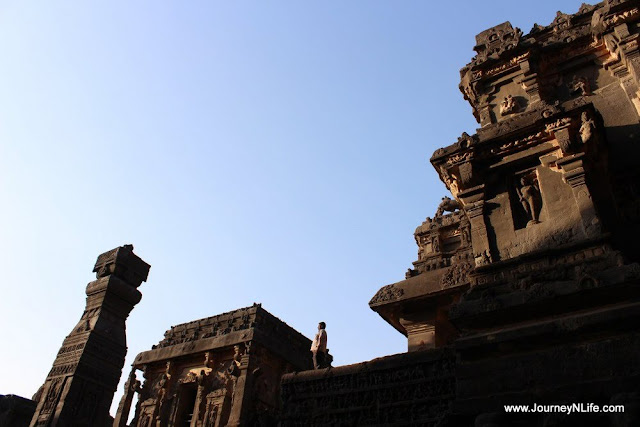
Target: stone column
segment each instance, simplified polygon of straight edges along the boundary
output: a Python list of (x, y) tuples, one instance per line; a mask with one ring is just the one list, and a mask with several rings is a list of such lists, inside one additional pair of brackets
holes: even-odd
[(253, 374), (252, 372), (255, 368), (255, 356), (247, 352), (242, 356), (239, 367), (240, 374), (237, 379), (234, 390), (229, 419), (227, 425), (232, 427), (246, 424), (251, 413), (251, 409), (253, 397)]
[(402, 317), (398, 319), (407, 332), (408, 344), (408, 352), (432, 349), (436, 347), (436, 335), (435, 316), (429, 316), (431, 319), (424, 321), (409, 319)]
[(65, 339), (44, 384), (42, 394), (31, 422), (30, 427), (42, 426), (53, 427), (57, 426), (80, 425), (99, 427), (110, 425), (109, 409), (121, 375), (127, 348), (126, 344), (125, 321), (133, 307), (141, 300), (141, 294), (137, 289), (147, 277), (150, 266), (133, 253), (133, 245), (125, 245), (100, 255), (93, 270), (98, 280), (88, 283), (86, 290), (86, 306), (79, 322)]
[(127, 427), (127, 423), (133, 398), (136, 392), (138, 392), (140, 387), (140, 382), (136, 378), (136, 367), (132, 368), (132, 369), (128, 379), (124, 387), (124, 394), (121, 399), (114, 421), (113, 427)]
[(202, 419), (206, 411), (205, 405), (206, 399), (205, 389), (204, 384), (206, 372), (202, 369), (197, 378), (197, 390), (191, 423), (191, 427), (198, 427), (202, 423)]
[(469, 189), (459, 193), (458, 198), (462, 201), (464, 210), (466, 213), (470, 223), (473, 251), (476, 267), (488, 264), (492, 259), (490, 246), (484, 212), (485, 203), (484, 200), (484, 185), (480, 185)]

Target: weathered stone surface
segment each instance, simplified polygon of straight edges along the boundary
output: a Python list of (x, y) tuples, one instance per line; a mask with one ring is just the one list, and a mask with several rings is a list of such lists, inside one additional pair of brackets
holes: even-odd
[[(139, 393), (132, 426), (171, 425), (211, 426), (234, 425), (273, 425), (278, 418), (281, 406), (279, 401), (280, 377), (287, 372), (312, 369), (310, 346), (311, 341), (266, 311), (259, 304), (176, 326), (166, 332), (163, 340), (151, 350), (138, 355), (134, 361), (132, 379), (126, 387), (125, 394), (115, 420), (127, 420), (130, 406), (126, 393)], [(141, 387), (135, 385), (135, 370), (142, 370), (144, 380)]]
[(127, 349), (125, 331), (125, 321), (133, 307), (141, 300), (141, 294), (136, 288), (146, 279), (150, 266), (134, 254), (132, 245), (126, 245), (100, 255), (94, 269), (97, 279), (86, 286), (87, 297), (85, 310), (79, 322), (65, 339), (43, 386), (37, 394), (38, 404), (30, 426), (106, 426), (112, 424), (109, 409), (119, 381)]
[[(593, 6), (584, 4), (574, 16), (558, 12), (550, 26), (535, 26), (527, 36), (508, 22), (479, 33), (475, 49), (477, 56), (461, 70), (461, 89), (481, 126), (473, 136), (465, 133), (452, 145), (436, 150), (430, 160), (454, 198), (444, 198), (433, 219), (429, 218), (415, 230), (418, 258), (404, 280), (382, 287), (368, 305), (407, 338), (409, 351), (451, 351), (455, 361), (449, 371), (455, 380), (455, 391), (438, 419), (424, 423), (428, 425), (638, 425), (640, 365), (635, 356), (638, 351), (638, 316), (640, 315), (640, 1), (607, 1)], [(300, 374), (290, 392), (285, 385), (286, 413), (291, 423), (360, 422), (354, 417), (360, 407), (355, 394), (331, 388), (328, 378)], [(603, 405), (624, 400), (631, 410), (624, 414), (572, 415), (571, 419), (558, 414), (505, 415), (503, 404), (567, 404), (582, 401)], [(363, 377), (367, 396), (375, 396), (378, 389), (366, 364), (349, 367)], [(297, 399), (286, 394), (309, 389), (323, 392)], [(404, 398), (389, 392), (385, 404), (402, 406)], [(417, 421), (397, 413), (398, 422), (408, 424)], [(410, 412), (428, 411), (429, 403)], [(323, 413), (336, 414), (333, 418), (321, 418)], [(366, 422), (382, 424), (380, 417)]]
[(451, 342), (458, 333), (448, 319), (447, 313), (451, 304), (459, 299), (461, 294), (469, 287), (470, 279), (468, 274), (475, 265), (471, 245), (471, 232), (469, 220), (461, 209), (458, 201), (444, 197), (437, 210), (434, 219), (429, 217), (415, 230), (414, 237), (418, 247), (418, 260), (413, 262), (414, 268), (407, 271), (406, 280), (382, 287), (369, 302), (370, 307), (400, 332), (408, 337), (408, 350), (415, 351), (438, 347)]
[(0, 427), (27, 427), (32, 419), (36, 406), (37, 402), (14, 395), (0, 395)]
[(282, 381), (282, 397), (284, 408), (280, 425), (289, 426), (366, 425), (424, 425), (431, 426), (442, 425), (449, 410), (449, 404), (455, 393), (455, 380), (453, 374), (454, 359), (451, 352), (444, 350), (435, 350), (428, 352), (418, 352), (389, 356), (353, 365), (283, 375)]
[[(433, 218), (427, 218), (414, 232), (419, 256), (402, 281), (383, 286), (371, 299), (368, 306), (407, 338), (409, 352), (349, 366), (312, 370), (309, 340), (257, 305), (172, 327), (156, 347), (137, 356), (113, 425), (124, 427), (137, 393), (133, 426), (295, 425), (562, 426), (584, 425), (625, 426), (640, 425), (640, 250), (640, 57), (640, 2), (636, 0), (607, 0), (596, 5), (583, 4), (575, 15), (558, 12), (549, 26), (536, 25), (527, 35), (507, 22), (479, 33), (474, 49), (477, 54), (461, 71), (460, 89), (481, 126), (472, 136), (464, 132), (454, 144), (436, 150), (430, 161), (453, 197), (444, 197)], [(87, 286), (87, 310), (61, 350), (44, 387), (37, 395), (36, 425), (104, 425), (109, 422), (107, 409), (125, 357), (124, 319), (140, 297), (137, 289), (149, 269), (125, 246), (100, 256), (95, 268), (98, 279)], [(595, 403), (626, 405), (623, 414), (506, 414), (503, 405)], [(103, 302), (112, 292), (128, 303), (118, 312), (116, 328), (111, 317), (100, 317)], [(143, 371), (143, 384), (136, 379), (136, 370)]]

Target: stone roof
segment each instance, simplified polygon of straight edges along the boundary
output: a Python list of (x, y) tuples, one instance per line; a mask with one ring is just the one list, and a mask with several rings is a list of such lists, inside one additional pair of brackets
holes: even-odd
[(257, 341), (274, 351), (294, 360), (300, 355), (307, 355), (312, 341), (281, 320), (262, 308), (261, 304), (254, 303), (253, 305), (217, 315), (188, 322), (173, 326), (165, 332), (163, 339), (149, 351), (140, 353), (136, 358), (133, 364), (137, 365), (230, 346), (250, 341)]

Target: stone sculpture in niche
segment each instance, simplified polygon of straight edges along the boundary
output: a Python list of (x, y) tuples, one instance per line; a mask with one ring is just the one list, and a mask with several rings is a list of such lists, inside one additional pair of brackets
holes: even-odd
[(506, 96), (500, 106), (500, 114), (503, 116), (511, 114), (515, 112), (518, 106), (516, 99), (511, 95)]
[(595, 130), (595, 123), (593, 119), (589, 117), (588, 113), (586, 111), (582, 113), (581, 119), (582, 123), (579, 131), (581, 139), (583, 143), (587, 143), (591, 139), (593, 135), (593, 131)]
[(520, 187), (516, 186), (516, 191), (518, 195), (520, 203), (521, 203), (529, 219), (527, 226), (539, 223), (540, 193), (536, 177), (531, 177), (523, 176), (520, 180)]
[(429, 241), (427, 237), (428, 236), (419, 236), (421, 237), (416, 237), (416, 241), (418, 245), (419, 248), (418, 253), (419, 259), (424, 259), (428, 253), (433, 251), (432, 250), (433, 246), (429, 248), (427, 248)]

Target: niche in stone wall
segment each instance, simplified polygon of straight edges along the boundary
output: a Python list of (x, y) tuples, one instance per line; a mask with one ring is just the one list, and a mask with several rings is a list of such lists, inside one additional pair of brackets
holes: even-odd
[(462, 242), (460, 234), (460, 230), (457, 228), (452, 228), (444, 231), (441, 236), (442, 244), (443, 248), (443, 252), (448, 253), (454, 252), (456, 250), (460, 247)]
[(513, 79), (513, 75), (498, 79), (494, 84), (494, 91), (491, 98), (492, 116), (492, 122), (499, 122), (519, 113), (525, 112), (529, 105), (529, 99), (524, 89), (520, 84), (516, 84)]
[(178, 397), (178, 406), (175, 419), (175, 426), (187, 426), (191, 425), (196, 403), (197, 389), (195, 383), (181, 384), (180, 383)]

